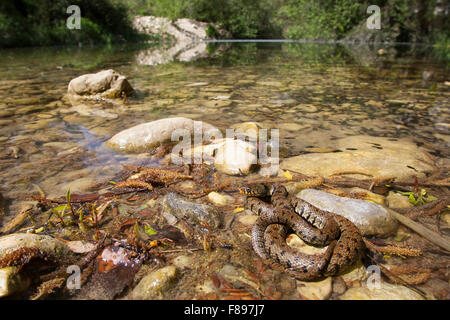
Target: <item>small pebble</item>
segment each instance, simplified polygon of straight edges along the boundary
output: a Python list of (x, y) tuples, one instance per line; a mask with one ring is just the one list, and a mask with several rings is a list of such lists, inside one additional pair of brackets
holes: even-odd
[(332, 290), (332, 277), (328, 277), (323, 280), (311, 282), (297, 281), (297, 290), (299, 294), (307, 299), (314, 300), (325, 300), (329, 298), (331, 294)]
[(258, 218), (258, 216), (254, 215), (241, 215), (238, 219), (239, 222), (247, 226), (251, 226), (255, 223)]
[(408, 197), (392, 191), (391, 190), (386, 198), (386, 201), (389, 208), (408, 208), (413, 206), (413, 204), (409, 201)]
[(225, 206), (233, 203), (234, 202), (234, 198), (228, 195), (221, 194), (216, 192), (212, 192), (208, 194), (208, 199), (214, 204), (218, 206)]
[(131, 295), (132, 299), (143, 300), (147, 300), (151, 299), (160, 298), (161, 293), (166, 290), (170, 288), (178, 274), (176, 266), (167, 266), (152, 272), (144, 277), (133, 290)]
[(346, 283), (345, 282), (342, 277), (335, 277), (334, 279), (333, 277), (332, 290), (333, 292), (339, 295), (343, 294), (347, 289)]
[(182, 255), (180, 255), (173, 260), (173, 263), (177, 268), (182, 269), (189, 267), (191, 267), (193, 264), (193, 260), (192, 256)]

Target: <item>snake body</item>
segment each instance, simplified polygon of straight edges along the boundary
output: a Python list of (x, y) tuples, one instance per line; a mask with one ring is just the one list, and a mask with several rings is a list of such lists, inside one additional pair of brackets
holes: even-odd
[[(357, 228), (347, 219), (333, 213), (316, 208), (307, 202), (289, 195), (283, 186), (278, 186), (271, 190), (266, 186), (254, 186), (240, 191), (248, 195), (245, 207), (259, 216), (252, 229), (252, 244), (255, 251), (264, 261), (274, 269), (284, 272), (300, 280), (314, 280), (327, 276), (337, 274), (357, 261), (364, 247), (362, 238)], [(296, 233), (300, 238), (311, 245), (320, 246), (329, 245), (323, 254), (312, 255), (304, 254), (286, 245), (286, 237), (292, 232)], [(258, 196), (266, 196), (272, 194), (271, 200), (272, 204), (262, 201)]]

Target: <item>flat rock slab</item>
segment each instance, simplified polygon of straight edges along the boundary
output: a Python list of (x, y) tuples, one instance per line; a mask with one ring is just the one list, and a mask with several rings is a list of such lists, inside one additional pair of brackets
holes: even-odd
[(437, 169), (430, 155), (425, 150), (408, 140), (393, 139), (380, 137), (362, 136), (353, 136), (337, 140), (335, 147), (343, 152), (323, 153), (314, 153), (301, 155), (285, 159), (280, 165), (281, 169), (297, 172), (308, 175), (327, 177), (334, 175), (353, 175), (358, 178), (372, 178), (379, 179), (395, 177), (400, 180), (415, 175), (422, 178), (426, 172), (430, 172)]
[(298, 193), (296, 196), (323, 210), (329, 211), (342, 216), (352, 221), (359, 230), (363, 236), (372, 236), (385, 237), (392, 234), (397, 230), (398, 222), (390, 216), (386, 209), (379, 205), (363, 200), (341, 197), (317, 190), (311, 189), (305, 189)]

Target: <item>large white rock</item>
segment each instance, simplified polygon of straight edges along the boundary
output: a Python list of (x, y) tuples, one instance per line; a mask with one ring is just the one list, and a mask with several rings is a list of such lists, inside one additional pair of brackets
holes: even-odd
[(296, 196), (323, 210), (329, 211), (340, 215), (352, 221), (359, 230), (363, 236), (374, 236), (385, 237), (394, 233), (398, 226), (397, 221), (388, 213), (386, 209), (381, 206), (371, 202), (363, 200), (341, 197), (321, 191), (312, 189), (305, 189), (298, 193)]
[(189, 137), (195, 133), (200, 134), (207, 134), (211, 132), (217, 132), (220, 130), (209, 124), (182, 117), (176, 117), (172, 118), (166, 118), (138, 125), (122, 131), (115, 135), (105, 143), (107, 146), (119, 152), (138, 153), (147, 152), (165, 142), (172, 141), (172, 134), (174, 134), (175, 141), (178, 141), (178, 137), (183, 135), (183, 133), (188, 135)]
[(219, 147), (215, 156), (215, 160), (214, 164), (216, 168), (220, 171), (230, 175), (247, 175), (251, 170), (252, 166), (256, 165), (257, 163), (256, 147), (252, 144), (241, 140), (225, 139), (225, 143), (224, 143)]
[(97, 95), (107, 98), (120, 98), (124, 92), (127, 96), (132, 95), (133, 89), (125, 77), (111, 69), (106, 70), (93, 74), (86, 74), (71, 80), (68, 86), (68, 95), (85, 96)]
[(415, 175), (421, 177), (427, 172), (434, 171), (436, 167), (431, 157), (426, 151), (410, 141), (405, 139), (397, 139), (393, 140), (388, 138), (365, 136), (354, 136), (336, 140), (334, 147), (343, 152), (323, 153), (314, 153), (301, 155), (285, 159), (280, 165), (281, 169), (290, 170), (308, 175), (328, 177), (333, 175), (352, 174), (360, 173), (356, 176), (366, 178), (386, 178), (395, 177), (399, 179), (405, 178)]

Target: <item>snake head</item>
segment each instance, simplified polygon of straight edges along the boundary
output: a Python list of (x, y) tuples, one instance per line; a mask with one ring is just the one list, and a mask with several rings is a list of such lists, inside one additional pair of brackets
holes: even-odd
[(238, 188), (240, 194), (243, 194), (248, 196), (259, 197), (267, 196), (268, 195), (268, 191), (265, 185), (254, 183), (256, 184), (251, 184), (244, 186)]
[(252, 195), (254, 193), (252, 189), (253, 188), (251, 188), (247, 186), (242, 186), (244, 187), (239, 187), (238, 190), (240, 194), (248, 195)]

